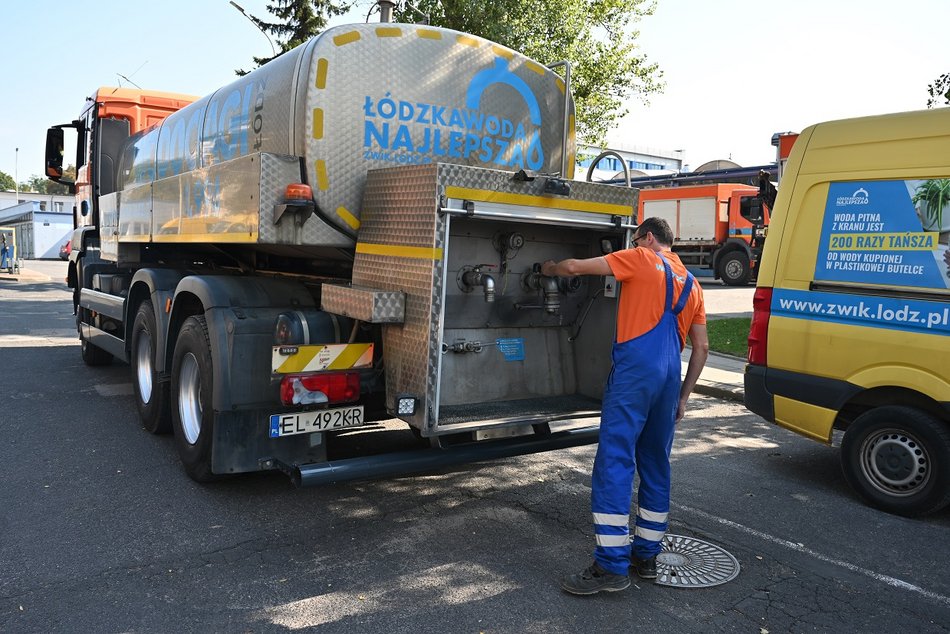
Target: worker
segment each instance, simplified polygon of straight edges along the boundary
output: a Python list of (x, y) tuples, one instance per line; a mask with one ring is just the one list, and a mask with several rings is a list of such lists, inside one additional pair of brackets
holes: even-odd
[[(673, 234), (666, 220), (650, 217), (638, 226), (633, 238), (633, 248), (594, 258), (544, 262), (540, 271), (547, 276), (612, 275), (622, 284), (618, 312), (617, 338), (612, 352), (613, 364), (604, 393), (599, 441), (592, 473), (592, 508), (596, 544), (593, 564), (582, 572), (562, 578), (561, 587), (567, 592), (580, 595), (622, 590), (630, 586), (631, 546), (629, 524), (634, 473), (640, 476), (632, 551), (632, 566), (642, 579), (656, 579), (656, 560), (668, 523), (670, 487), (670, 454), (676, 421), (683, 417), (688, 398), (708, 357), (708, 342), (702, 289), (671, 249)], [(681, 355), (688, 334), (692, 347), (686, 374), (681, 382)]]

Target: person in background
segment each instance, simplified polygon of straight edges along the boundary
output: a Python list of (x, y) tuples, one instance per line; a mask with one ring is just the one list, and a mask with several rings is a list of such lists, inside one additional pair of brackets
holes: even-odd
[(0, 232), (0, 269), (8, 268), (12, 268), (12, 263), (6, 238), (6, 234)]
[[(618, 310), (617, 338), (612, 351), (613, 362), (604, 394), (598, 447), (593, 468), (591, 501), (596, 544), (593, 563), (586, 569), (561, 580), (562, 589), (573, 594), (588, 595), (603, 591), (618, 591), (628, 588), (630, 563), (642, 579), (656, 579), (656, 560), (668, 523), (670, 487), (670, 455), (676, 422), (683, 417), (689, 396), (709, 355), (702, 289), (671, 249), (674, 236), (666, 220), (649, 217), (638, 227), (633, 238), (633, 248), (594, 258), (544, 262), (540, 271), (546, 276), (613, 275), (622, 285)], [(640, 476), (632, 551), (629, 530), (632, 491), (635, 472)], [(693, 346), (685, 377), (681, 380), (681, 354), (688, 336)]]

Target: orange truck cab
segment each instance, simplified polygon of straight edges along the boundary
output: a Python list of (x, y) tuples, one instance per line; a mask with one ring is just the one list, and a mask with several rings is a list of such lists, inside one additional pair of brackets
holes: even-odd
[(649, 217), (661, 217), (668, 221), (675, 235), (673, 250), (695, 274), (710, 274), (729, 285), (744, 285), (754, 279), (757, 265), (765, 239), (765, 231), (769, 219), (767, 207), (763, 204), (757, 187), (734, 183), (646, 189), (640, 191), (638, 213), (638, 223)]

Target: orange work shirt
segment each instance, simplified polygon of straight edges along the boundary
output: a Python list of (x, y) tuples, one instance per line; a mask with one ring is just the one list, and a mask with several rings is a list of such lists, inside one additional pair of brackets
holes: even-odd
[[(614, 276), (623, 286), (621, 290), (617, 329), (617, 344), (631, 340), (653, 329), (659, 322), (664, 312), (666, 290), (665, 273), (662, 261), (655, 252), (644, 247), (633, 247), (617, 252), (607, 254), (605, 258)], [(707, 324), (702, 290), (695, 278), (692, 289), (684, 308), (677, 317), (682, 350), (685, 345), (688, 330), (694, 324)], [(687, 270), (677, 255), (668, 250), (661, 253), (670, 265), (673, 275), (673, 297), (670, 306), (675, 306), (682, 292), (686, 279)]]

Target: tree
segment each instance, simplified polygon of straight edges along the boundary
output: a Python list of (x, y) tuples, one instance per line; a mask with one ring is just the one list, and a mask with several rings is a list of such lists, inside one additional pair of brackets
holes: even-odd
[(4, 172), (0, 171), (0, 191), (12, 190), (16, 190), (16, 184), (14, 178), (10, 176)]
[[(928, 85), (928, 93), (929, 97), (927, 103), (927, 108), (932, 108), (936, 106), (946, 105), (950, 105), (950, 73), (945, 73), (939, 77), (932, 83)], [(943, 103), (938, 102), (943, 99)]]
[[(275, 34), (280, 53), (272, 57), (252, 57), (258, 67), (307, 41), (322, 31), (330, 18), (343, 14), (350, 9), (351, 5), (346, 3), (339, 3), (332, 0), (276, 0), (267, 5), (267, 11), (277, 19), (273, 22), (268, 22), (255, 16), (248, 16), (261, 30)], [(241, 77), (249, 72), (239, 68), (235, 73)]]
[[(603, 145), (607, 131), (628, 111), (623, 102), (634, 96), (646, 102), (649, 96), (663, 90), (662, 71), (642, 53), (636, 43), (639, 32), (630, 28), (643, 17), (654, 14), (655, 3), (645, 0), (497, 0), (490, 2), (471, 0), (422, 0), (415, 5), (430, 17), (431, 24), (474, 34), (516, 50), (546, 65), (566, 59), (572, 63), (572, 90), (575, 102), (578, 135), (591, 145)], [(396, 20), (411, 22), (419, 17), (410, 9), (404, 7), (396, 13)]]
[[(22, 191), (38, 193), (48, 195), (65, 195), (69, 193), (68, 187), (66, 185), (49, 180), (45, 177), (35, 175), (31, 175), (27, 181), (20, 183), (19, 189)], [(63, 178), (75, 182), (76, 169), (74, 165), (69, 165), (64, 171)]]

